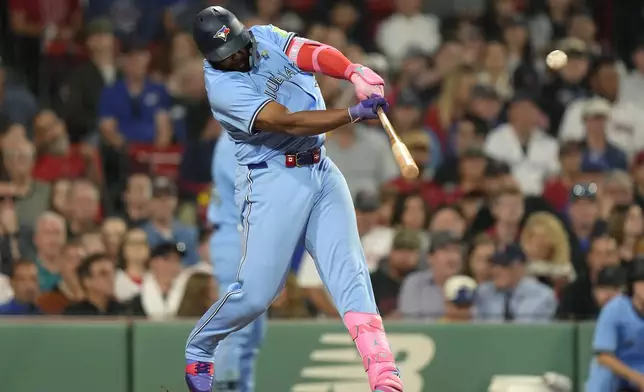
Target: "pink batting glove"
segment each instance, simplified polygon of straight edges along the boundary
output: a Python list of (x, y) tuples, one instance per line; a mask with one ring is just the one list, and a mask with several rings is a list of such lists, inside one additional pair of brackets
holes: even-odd
[(372, 70), (359, 64), (351, 64), (345, 72), (345, 77), (354, 84), (356, 95), (360, 101), (368, 99), (371, 95), (375, 94), (380, 96), (384, 96), (384, 80)]

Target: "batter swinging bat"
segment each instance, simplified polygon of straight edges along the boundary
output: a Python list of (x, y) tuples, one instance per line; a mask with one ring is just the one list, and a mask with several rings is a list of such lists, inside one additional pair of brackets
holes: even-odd
[(418, 177), (419, 173), (419, 169), (413, 159), (406, 145), (401, 141), (399, 137), (383, 109), (379, 107), (377, 113), (384, 128), (389, 137), (393, 154), (404, 178), (409, 179), (414, 179)]

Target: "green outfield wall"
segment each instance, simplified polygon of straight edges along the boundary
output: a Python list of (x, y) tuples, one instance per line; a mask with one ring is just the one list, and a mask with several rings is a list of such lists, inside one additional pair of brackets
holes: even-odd
[[(39, 320), (6, 320), (0, 320), (0, 392), (34, 392), (38, 391), (71, 392), (171, 392), (186, 391), (183, 382), (184, 350), (185, 340), (193, 325), (191, 321), (161, 323), (144, 321), (88, 322), (47, 322)], [(402, 372), (407, 392), (435, 391), (440, 392), (485, 392), (493, 375), (538, 375), (550, 370), (569, 376), (581, 386), (586, 376), (591, 352), (592, 324), (506, 325), (474, 325), (387, 323), (388, 335)], [(267, 337), (258, 361), (257, 392), (369, 392), (362, 364), (348, 335), (341, 324), (334, 322), (272, 322), (268, 328)]]

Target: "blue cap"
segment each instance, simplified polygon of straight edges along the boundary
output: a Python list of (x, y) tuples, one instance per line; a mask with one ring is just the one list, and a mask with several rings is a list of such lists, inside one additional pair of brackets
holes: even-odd
[(520, 262), (522, 263), (526, 261), (526, 257), (521, 247), (517, 244), (512, 244), (502, 250), (495, 253), (490, 259), (491, 263), (495, 265), (504, 266), (509, 266), (516, 262)]

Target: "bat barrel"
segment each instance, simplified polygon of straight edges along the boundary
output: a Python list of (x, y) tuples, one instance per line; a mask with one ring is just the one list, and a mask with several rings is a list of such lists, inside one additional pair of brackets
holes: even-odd
[(419, 169), (413, 159), (406, 145), (402, 142), (382, 108), (378, 108), (377, 113), (382, 124), (390, 139), (391, 143), (392, 151), (404, 178), (411, 179), (417, 178), (419, 174)]

